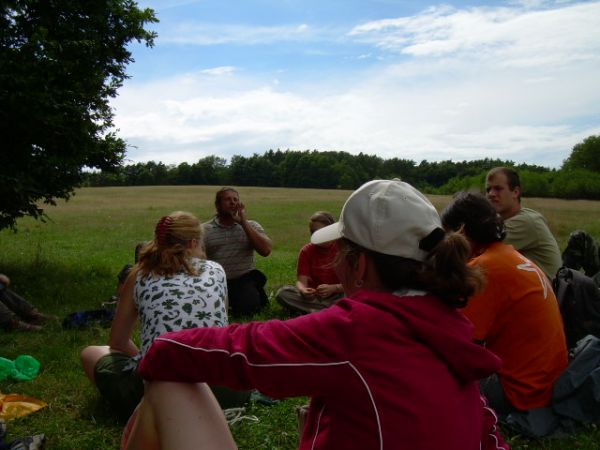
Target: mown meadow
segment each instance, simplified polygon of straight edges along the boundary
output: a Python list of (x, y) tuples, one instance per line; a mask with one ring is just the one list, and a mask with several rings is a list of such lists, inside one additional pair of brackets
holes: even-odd
[[(189, 211), (206, 221), (213, 215), (215, 186), (165, 186), (159, 187), (86, 188), (78, 190), (72, 199), (47, 208), (48, 220), (44, 223), (26, 218), (18, 220), (18, 233), (7, 230), (0, 232), (0, 272), (9, 275), (14, 290), (37, 305), (39, 309), (63, 318), (72, 312), (99, 308), (115, 291), (116, 275), (124, 264), (133, 262), (135, 243), (152, 238), (154, 226), (159, 217), (175, 210)], [(48, 449), (118, 449), (122, 425), (116, 421), (83, 374), (79, 362), (79, 352), (86, 345), (107, 343), (108, 329), (96, 326), (83, 330), (63, 330), (60, 321), (46, 326), (42, 333), (0, 332), (0, 356), (13, 359), (22, 354), (32, 355), (42, 363), (41, 375), (31, 382), (0, 382), (1, 393), (19, 393), (45, 400), (49, 407), (8, 423), (8, 438), (45, 432)], [(258, 220), (273, 239), (274, 247), (271, 257), (258, 258), (258, 267), (268, 275), (268, 290), (272, 295), (278, 287), (294, 281), (297, 252), (308, 239), (307, 219), (315, 210), (327, 210), (337, 215), (350, 191), (331, 190), (240, 187), (241, 198), (246, 204), (249, 217)], [(242, 421), (232, 427), (240, 449), (295, 449), (297, 442), (295, 407), (307, 399), (288, 399), (271, 406), (250, 404), (245, 414), (258, 416), (259, 422)], [(540, 211), (547, 217), (562, 249), (566, 246), (569, 233), (578, 228), (584, 229), (600, 240), (600, 202), (545, 199), (525, 199), (524, 204)], [(531, 440), (508, 435), (514, 449), (600, 449), (600, 432), (594, 427), (589, 427), (574, 437), (550, 440)], [(267, 310), (252, 319), (284, 318), (286, 313), (272, 301)], [(441, 210), (451, 198), (447, 196), (430, 196), (432, 202)]]

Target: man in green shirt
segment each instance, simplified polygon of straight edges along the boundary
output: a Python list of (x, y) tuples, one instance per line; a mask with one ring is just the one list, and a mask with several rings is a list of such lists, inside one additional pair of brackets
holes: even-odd
[(489, 171), (486, 178), (486, 192), (488, 198), (500, 216), (504, 219), (507, 233), (504, 242), (511, 245), (522, 254), (541, 268), (549, 279), (553, 279), (562, 264), (561, 254), (556, 240), (549, 229), (546, 219), (537, 211), (521, 206), (521, 198), (522, 190), (519, 175), (512, 168), (498, 167)]

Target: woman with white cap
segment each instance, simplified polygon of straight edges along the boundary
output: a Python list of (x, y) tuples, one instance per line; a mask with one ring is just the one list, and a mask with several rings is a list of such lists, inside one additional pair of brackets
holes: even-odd
[(146, 394), (139, 410), (139, 418), (123, 447), (131, 449), (236, 448), (223, 417), (210, 393), (195, 382), (217, 383), (237, 389), (257, 388), (271, 397), (311, 396), (307, 421), (300, 442), (300, 449), (418, 449), (480, 450), (483, 414), (477, 380), (494, 372), (500, 365), (499, 359), (472, 341), (470, 322), (458, 311), (481, 284), (480, 273), (467, 265), (469, 247), (462, 235), (443, 232), (437, 211), (420, 192), (400, 180), (379, 180), (365, 183), (346, 200), (339, 222), (316, 231), (310, 240), (317, 244), (338, 239), (341, 253), (334, 266), (347, 296), (323, 311), (289, 320), (231, 325), (225, 328), (197, 329), (162, 335), (155, 341), (140, 364), (140, 374), (147, 380)]

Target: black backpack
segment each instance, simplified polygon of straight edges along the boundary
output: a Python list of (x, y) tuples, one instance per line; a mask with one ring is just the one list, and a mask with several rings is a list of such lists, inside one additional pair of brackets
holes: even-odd
[(563, 319), (568, 348), (572, 348), (583, 337), (590, 334), (600, 338), (600, 289), (591, 278), (576, 270), (565, 267), (561, 267), (552, 283), (560, 308), (561, 314)]

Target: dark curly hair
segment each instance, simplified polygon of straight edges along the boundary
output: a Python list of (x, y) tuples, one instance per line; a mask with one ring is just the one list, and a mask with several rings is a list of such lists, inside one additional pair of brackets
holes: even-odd
[(473, 192), (463, 192), (456, 193), (453, 200), (445, 209), (441, 215), (442, 225), (448, 230), (457, 231), (462, 229), (466, 236), (473, 241), (482, 244), (488, 244), (501, 241), (505, 238), (506, 234), (504, 222), (491, 203), (482, 194)]
[(467, 264), (470, 254), (470, 247), (464, 236), (459, 233), (451, 232), (438, 236), (437, 243), (430, 251), (427, 260), (423, 262), (407, 258), (379, 253), (367, 249), (345, 238), (339, 240), (339, 252), (336, 263), (344, 262), (352, 267), (357, 263), (358, 257), (362, 252), (369, 255), (373, 262), (377, 273), (384, 287), (389, 290), (393, 291), (403, 288), (424, 290), (438, 296), (447, 305), (459, 308), (465, 307), (470, 297), (483, 288), (484, 279), (479, 268), (471, 267)]

